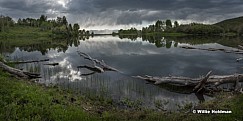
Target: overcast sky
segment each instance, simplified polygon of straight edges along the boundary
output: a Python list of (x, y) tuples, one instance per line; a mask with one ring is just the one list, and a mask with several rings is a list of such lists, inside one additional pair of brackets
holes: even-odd
[(37, 18), (42, 14), (44, 14), (51, 18), (55, 18), (58, 16), (67, 16), (69, 22), (74, 23), (76, 22), (80, 24), (82, 28), (89, 29), (109, 29), (128, 28), (135, 25), (138, 29), (149, 24), (150, 24), (159, 19), (164, 20), (166, 19), (177, 20), (181, 23), (192, 22), (214, 23), (226, 19), (241, 16), (243, 16), (243, 0), (0, 0), (0, 14), (7, 15), (16, 19), (19, 18), (33, 17)]

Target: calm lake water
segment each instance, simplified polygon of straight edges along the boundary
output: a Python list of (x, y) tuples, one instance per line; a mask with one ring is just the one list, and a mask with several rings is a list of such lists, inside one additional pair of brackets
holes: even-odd
[[(178, 93), (177, 89), (172, 87), (168, 88), (161, 87), (147, 83), (146, 81), (132, 78), (131, 76), (142, 75), (163, 76), (167, 76), (171, 75), (176, 76), (198, 77), (204, 75), (211, 70), (217, 75), (240, 73), (243, 73), (243, 62), (237, 63), (235, 59), (242, 57), (241, 55), (217, 51), (191, 50), (180, 48), (180, 46), (191, 46), (201, 48), (220, 48), (232, 50), (235, 45), (234, 41), (241, 42), (241, 40), (235, 40), (231, 43), (220, 39), (212, 39), (206, 38), (198, 40), (185, 38), (169, 39), (161, 38), (159, 40), (136, 38), (138, 39), (133, 40), (125, 38), (121, 39), (117, 37), (107, 36), (97, 36), (84, 41), (82, 40), (70, 43), (66, 42), (61, 46), (57, 46), (52, 43), (46, 43), (42, 45), (34, 45), (26, 47), (19, 47), (7, 48), (8, 44), (4, 45), (7, 50), (2, 47), (1, 52), (11, 60), (25, 60), (50, 59), (50, 62), (35, 63), (18, 65), (17, 67), (28, 71), (41, 73), (42, 78), (38, 81), (47, 85), (55, 84), (67, 89), (71, 89), (83, 95), (90, 96), (96, 96), (110, 98), (116, 101), (124, 100), (124, 102), (133, 101), (146, 107), (153, 108), (160, 105), (157, 103), (162, 103), (162, 108), (169, 110), (175, 110), (184, 105), (190, 103), (197, 104), (199, 101), (194, 94)], [(112, 72), (107, 72), (100, 74), (97, 73), (89, 76), (81, 76), (81, 74), (90, 73), (90, 71), (85, 69), (78, 69), (76, 66), (93, 64), (89, 61), (84, 59), (78, 55), (77, 50), (88, 54), (94, 58), (105, 61), (109, 65), (119, 70), (124, 73)], [(43, 64), (52, 63), (59, 63), (59, 66), (48, 66)], [(51, 45), (55, 45), (55, 47), (48, 47)], [(211, 97), (206, 97), (207, 101)]]

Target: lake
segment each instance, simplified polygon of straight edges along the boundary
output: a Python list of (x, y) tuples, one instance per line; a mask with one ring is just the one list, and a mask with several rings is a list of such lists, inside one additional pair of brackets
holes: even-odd
[[(59, 43), (56, 40), (51, 43), (45, 43), (21, 47), (15, 46), (8, 46), (8, 43), (0, 42), (1, 53), (6, 56), (10, 60), (27, 60), (50, 59), (50, 62), (46, 62), (16, 65), (16, 67), (28, 71), (40, 73), (42, 77), (38, 82), (48, 85), (57, 85), (66, 89), (71, 89), (78, 93), (86, 96), (108, 98), (112, 99), (116, 102), (122, 101), (124, 106), (129, 101), (135, 102), (134, 105), (137, 104), (145, 107), (152, 108), (159, 107), (168, 110), (177, 110), (179, 107), (189, 103), (195, 104), (199, 102), (196, 96), (192, 93), (186, 93), (178, 91), (176, 87), (163, 87), (150, 84), (143, 80), (132, 78), (132, 76), (142, 75), (161, 76), (167, 76), (171, 75), (176, 76), (199, 77), (204, 75), (212, 69), (214, 75), (221, 75), (239, 73), (243, 72), (243, 62), (236, 62), (236, 59), (242, 57), (242, 55), (231, 53), (227, 53), (220, 51), (211, 51), (192, 49), (194, 50), (179, 48), (182, 46), (190, 46), (198, 48), (213, 48), (233, 50), (243, 40), (239, 38), (226, 38), (185, 37), (167, 38), (163, 37), (157, 38), (140, 38), (104, 36), (96, 36), (85, 40), (68, 40), (62, 41), (63, 45), (57, 45), (52, 43)], [(90, 70), (84, 69), (78, 69), (77, 66), (84, 65), (93, 65), (90, 61), (86, 60), (77, 53), (77, 50), (88, 54), (92, 57), (100, 60), (104, 60), (105, 63), (121, 71), (122, 73), (116, 72), (94, 73), (96, 74), (85, 76), (80, 75), (90, 73)], [(47, 63), (59, 63), (59, 66), (53, 66), (43, 65)], [(229, 89), (232, 85), (225, 85)], [(212, 97), (205, 97), (207, 101)]]

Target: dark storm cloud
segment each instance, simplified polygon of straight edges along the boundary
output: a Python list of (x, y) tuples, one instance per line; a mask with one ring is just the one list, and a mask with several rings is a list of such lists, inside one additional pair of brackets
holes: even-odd
[(154, 10), (172, 10), (184, 8), (200, 9), (219, 8), (226, 9), (230, 9), (227, 7), (234, 7), (238, 5), (243, 3), (241, 0), (92, 0), (93, 4), (97, 5), (95, 6), (102, 10), (116, 9), (123, 10), (139, 10), (143, 9)]
[(42, 2), (32, 3), (28, 3), (28, 1), (24, 0), (10, 0), (6, 1), (1, 1), (0, 3), (1, 7), (11, 9), (9, 10), (23, 11), (36, 13), (34, 12), (43, 12), (47, 9), (50, 8), (50, 5), (46, 4)]
[(107, 25), (107, 26), (136, 24), (143, 24), (144, 21), (151, 22), (155, 21), (159, 19), (168, 19), (184, 21), (192, 21), (210, 23), (216, 22), (225, 19), (239, 16), (243, 15), (243, 0), (60, 0), (65, 2), (65, 5), (61, 4), (58, 4), (57, 0), (0, 0), (0, 9), (4, 14), (24, 16), (28, 16), (29, 14), (36, 15), (32, 13), (44, 13), (50, 15), (48, 16), (66, 15), (71, 22), (78, 22), (84, 27), (96, 26), (100, 26)]
[(4, 14), (18, 18), (19, 17), (37, 17), (41, 15), (39, 14), (48, 14), (51, 16), (53, 16), (48, 13), (48, 9), (49, 10), (55, 11), (55, 10), (59, 11), (63, 11), (65, 9), (60, 5), (56, 4), (56, 2), (55, 1), (47, 0), (0, 0), (0, 6), (1, 14)]
[[(69, 10), (79, 12), (77, 11), (93, 14), (94, 18), (99, 20), (100, 15), (101, 11), (104, 19), (111, 14), (113, 14), (113, 21), (116, 20), (116, 24), (140, 24), (144, 21), (154, 21), (160, 19), (171, 19), (188, 20), (193, 21), (210, 23), (219, 21), (225, 19), (239, 16), (243, 15), (243, 1), (239, 0), (90, 0), (85, 2), (78, 0), (74, 0), (68, 4)], [(85, 7), (79, 7), (81, 6), (87, 6)]]

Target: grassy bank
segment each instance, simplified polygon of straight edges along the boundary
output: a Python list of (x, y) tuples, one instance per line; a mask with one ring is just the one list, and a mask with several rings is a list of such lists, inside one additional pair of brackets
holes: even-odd
[(66, 121), (70, 120), (81, 121), (88, 120), (86, 121), (107, 120), (138, 120), (152, 121), (183, 120), (223, 120), (221, 121), (239, 120), (239, 121), (243, 119), (243, 95), (220, 94), (217, 98), (217, 100), (206, 102), (196, 107), (196, 108), (201, 109), (213, 109), (230, 110), (234, 113), (230, 114), (194, 114), (190, 111), (187, 113), (190, 106), (188, 106), (180, 112), (166, 112), (140, 108), (136, 109), (120, 109), (113, 105), (112, 102), (108, 102), (103, 100), (95, 99), (90, 99), (86, 97), (82, 96), (78, 96), (68, 91), (62, 90), (56, 87), (47, 87), (37, 84), (33, 82), (23, 80), (19, 80), (11, 76), (4, 72), (0, 71), (0, 112), (0, 119), (5, 121), (10, 120), (33, 120), (37, 121), (50, 120), (59, 120)]
[(37, 38), (41, 37), (46, 38), (51, 37), (52, 32), (50, 31), (52, 30), (49, 30), (41, 31), (41, 29), (37, 27), (23, 26), (17, 25), (13, 27), (11, 27), (7, 30), (9, 31), (4, 32), (0, 32), (0, 38)]
[(0, 100), (1, 98), (0, 105), (0, 119), (5, 121), (10, 120), (38, 120), (42, 121), (45, 120), (74, 120), (78, 119), (91, 120), (97, 120), (98, 118), (89, 114), (89, 115), (83, 111), (81, 106), (81, 102), (72, 102), (71, 99), (74, 100), (75, 97), (56, 88), (46, 88), (42, 86), (29, 82), (22, 80), (20, 81), (6, 74), (1, 72), (0, 83)]
[(11, 27), (9, 28), (7, 32), (0, 32), (0, 43), (5, 43), (5, 45), (12, 46), (25, 46), (29, 45), (38, 44), (49, 42), (50, 42), (52, 38), (51, 37), (52, 34), (51, 31), (41, 31), (40, 28), (34, 27), (25, 26), (21, 26), (15, 25), (17, 26)]

